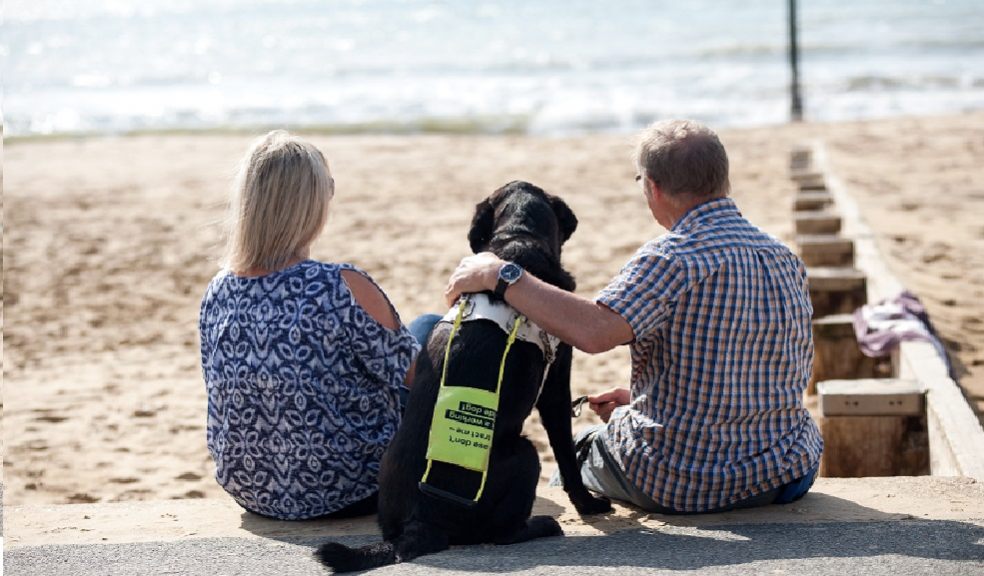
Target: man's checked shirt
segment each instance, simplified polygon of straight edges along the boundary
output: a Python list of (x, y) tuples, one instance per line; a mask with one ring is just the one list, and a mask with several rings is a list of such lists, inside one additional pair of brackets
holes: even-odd
[(801, 402), (811, 372), (813, 353), (810, 304), (803, 263), (789, 249), (745, 220), (730, 198), (709, 201), (691, 210), (667, 234), (644, 245), (596, 300), (622, 316), (633, 329), (631, 405), (616, 409), (607, 425), (607, 448), (620, 464), (627, 478), (660, 505), (682, 512), (698, 512), (723, 507), (801, 477), (818, 464), (823, 444), (817, 426)]

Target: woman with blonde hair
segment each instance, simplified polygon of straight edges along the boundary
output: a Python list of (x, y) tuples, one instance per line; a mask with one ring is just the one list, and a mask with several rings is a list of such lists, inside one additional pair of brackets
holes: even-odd
[(326, 161), (318, 148), (283, 131), (273, 131), (255, 142), (244, 157), (231, 199), (231, 222), (223, 268), (210, 282), (200, 308), (200, 330), (203, 373), (208, 394), (207, 446), (216, 464), (216, 481), (245, 509), (266, 516), (285, 519), (359, 515), (374, 512), (380, 458), (399, 425), (405, 380), (419, 346), (384, 294), (366, 273), (349, 264), (325, 263), (310, 259), (310, 247), (324, 228), (335, 186)]

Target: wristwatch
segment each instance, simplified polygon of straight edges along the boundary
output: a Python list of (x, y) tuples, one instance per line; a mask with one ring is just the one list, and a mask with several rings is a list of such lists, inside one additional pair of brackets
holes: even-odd
[(493, 293), (499, 298), (504, 299), (504, 295), (508, 287), (512, 285), (520, 279), (524, 271), (522, 267), (512, 262), (508, 262), (501, 266), (498, 272), (498, 281)]

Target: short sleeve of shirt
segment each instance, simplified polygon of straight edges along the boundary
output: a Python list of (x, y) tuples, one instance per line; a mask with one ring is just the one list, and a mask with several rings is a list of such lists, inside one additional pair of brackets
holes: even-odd
[(660, 326), (670, 314), (675, 299), (684, 283), (684, 272), (677, 260), (663, 248), (658, 240), (644, 245), (622, 269), (618, 275), (596, 297), (596, 302), (604, 305), (624, 318), (632, 329), (636, 340), (641, 339)]
[[(342, 311), (342, 329), (352, 351), (367, 373), (377, 380), (394, 386), (402, 383), (414, 358), (420, 349), (420, 345), (400, 320), (396, 310), (391, 307), (399, 325), (395, 330), (384, 327), (356, 303), (343, 280), (338, 283), (349, 295), (349, 306)], [(374, 280), (365, 272), (353, 266), (341, 266), (339, 270), (348, 269), (358, 272), (375, 284)]]

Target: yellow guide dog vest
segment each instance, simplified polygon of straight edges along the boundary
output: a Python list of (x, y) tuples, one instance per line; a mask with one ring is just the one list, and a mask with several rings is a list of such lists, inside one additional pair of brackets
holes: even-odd
[[(536, 344), (543, 353), (546, 364), (538, 392), (538, 396), (555, 355), (559, 340), (544, 331), (504, 303), (493, 303), (486, 294), (463, 295), (456, 307), (451, 309), (441, 321), (453, 323), (445, 351), (441, 380), (430, 429), (426, 454), (427, 466), (419, 485), (423, 492), (468, 506), (474, 505), (480, 499), (485, 485), (505, 363), (513, 343), (518, 339)], [(466, 386), (447, 386), (446, 381), (451, 345), (462, 323), (477, 320), (492, 320), (509, 335), (499, 365), (495, 392)], [(475, 495), (460, 495), (441, 489), (429, 482), (435, 461), (455, 466), (482, 475)]]

